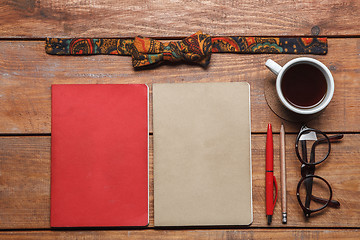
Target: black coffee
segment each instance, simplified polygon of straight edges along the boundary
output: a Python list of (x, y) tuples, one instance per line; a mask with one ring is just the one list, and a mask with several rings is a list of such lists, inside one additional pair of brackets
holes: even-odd
[(312, 65), (308, 64), (300, 63), (302, 64), (297, 64), (291, 67), (284, 73), (281, 85), (281, 89), (284, 96), (287, 101), (296, 107), (303, 108), (310, 108), (315, 106), (320, 103), (323, 99), (327, 91), (327, 86), (326, 79), (323, 73), (316, 67)]

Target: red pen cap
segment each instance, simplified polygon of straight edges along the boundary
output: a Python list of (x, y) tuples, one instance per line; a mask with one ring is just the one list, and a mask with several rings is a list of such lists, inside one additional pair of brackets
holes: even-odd
[(266, 149), (266, 171), (272, 171), (273, 169), (273, 142), (272, 131), (272, 127), (270, 123), (268, 125), (267, 132)]

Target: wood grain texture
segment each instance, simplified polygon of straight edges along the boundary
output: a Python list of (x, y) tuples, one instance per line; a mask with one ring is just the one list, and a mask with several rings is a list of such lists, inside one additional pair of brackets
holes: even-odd
[(141, 239), (155, 240), (162, 239), (177, 240), (181, 239), (194, 240), (210, 240), (214, 239), (221, 240), (227, 240), (236, 239), (240, 240), (259, 239), (298, 239), (335, 240), (339, 239), (346, 240), (357, 240), (359, 235), (359, 230), (355, 229), (342, 230), (338, 229), (327, 230), (315, 229), (310, 230), (296, 229), (277, 229), (276, 231), (268, 229), (266, 230), (261, 229), (211, 230), (191, 230), (187, 231), (183, 230), (163, 231), (149, 229), (145, 230), (137, 230), (129, 231), (125, 230), (121, 231), (73, 231), (69, 232), (61, 231), (44, 231), (0, 232), (0, 238), (4, 240), (25, 239), (47, 240), (56, 239), (64, 240), (71, 239), (105, 239), (109, 240), (118, 239)]
[[(220, 82), (245, 81), (250, 83), (251, 93), (252, 132), (265, 132), (268, 121), (272, 123), (275, 131), (279, 132), (281, 120), (268, 108), (264, 95), (264, 81), (269, 78), (275, 81), (275, 76), (264, 65), (267, 59), (271, 58), (280, 64), (284, 64), (288, 61), (301, 55), (240, 54), (213, 54), (209, 68), (205, 70), (198, 66), (182, 64), (178, 65), (164, 65), (154, 69), (135, 71), (131, 65), (131, 58), (126, 56), (55, 56), (45, 54), (44, 41), (0, 41), (0, 97), (1, 101), (0, 110), (0, 133), (51, 133), (51, 84), (88, 83), (94, 84), (111, 83), (115, 84), (136, 83), (145, 83), (150, 85), (154, 83), (201, 82)], [(329, 39), (329, 53), (324, 56), (311, 56), (323, 62), (332, 71), (335, 81), (335, 93), (332, 101), (329, 106), (320, 117), (310, 122), (309, 126), (318, 128), (324, 131), (336, 131), (359, 132), (358, 115), (360, 84), (360, 70), (360, 38), (339, 39)], [(293, 124), (288, 126), (287, 131), (295, 132), (299, 130), (299, 125)]]
[(198, 1), (178, 0), (163, 0), (159, 1), (147, 0), (140, 1), (112, 0), (107, 1), (101, 0), (70, 1), (54, 0), (6, 0), (0, 2), (0, 38), (42, 38), (46, 36), (53, 37), (130, 37), (141, 35), (155, 37), (183, 37), (200, 30), (211, 35), (240, 35), (247, 36), (260, 35), (264, 36), (271, 35), (359, 35), (360, 31), (356, 26), (360, 21), (360, 2), (356, 0), (342, 1), (334, 1), (330, 0), (318, 1), (306, 0), (302, 1), (282, 0), (259, 1), (223, 0)]
[(0, 218), (0, 224), (1, 228), (36, 228), (40, 226), (44, 226), (45, 221), (49, 226), (50, 216), (49, 208), (50, 204), (50, 137), (0, 137)]
[[(10, 229), (49, 228), (50, 200), (50, 137), (0, 137), (0, 229)], [(276, 205), (271, 227), (287, 228), (292, 227), (352, 227), (357, 228), (360, 221), (360, 210), (359, 206), (360, 190), (360, 166), (358, 162), (360, 155), (360, 134), (346, 134), (342, 142), (334, 144), (329, 159), (318, 167), (315, 173), (328, 180), (333, 189), (333, 198), (341, 203), (341, 209), (334, 209), (328, 208), (319, 214), (306, 220), (296, 198), (296, 186), (300, 178), (300, 162), (295, 158), (294, 148), (295, 134), (287, 134), (286, 139), (287, 187), (288, 222), (285, 226), (281, 222), (281, 214), (280, 201)], [(253, 203), (254, 221), (251, 227), (268, 227), (265, 214), (265, 146), (266, 138), (265, 134), (252, 135)], [(150, 228), (154, 227), (153, 194), (153, 154), (152, 137), (150, 137), (150, 179), (149, 183), (150, 195)], [(279, 134), (274, 134), (274, 175), (279, 179), (280, 175), (279, 142)], [(168, 234), (164, 231), (158, 234)]]

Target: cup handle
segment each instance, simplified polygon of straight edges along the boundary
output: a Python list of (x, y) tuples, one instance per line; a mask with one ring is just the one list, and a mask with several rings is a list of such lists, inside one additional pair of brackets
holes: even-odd
[(265, 64), (268, 69), (276, 75), (278, 75), (282, 68), (281, 66), (272, 60), (270, 59), (268, 59)]

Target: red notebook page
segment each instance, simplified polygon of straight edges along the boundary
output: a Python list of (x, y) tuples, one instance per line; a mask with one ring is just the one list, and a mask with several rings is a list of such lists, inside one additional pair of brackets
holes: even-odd
[(51, 227), (90, 227), (113, 226), (146, 226), (148, 222), (148, 89), (146, 85), (140, 84), (116, 84), (112, 85), (52, 85), (52, 123), (51, 146)]

